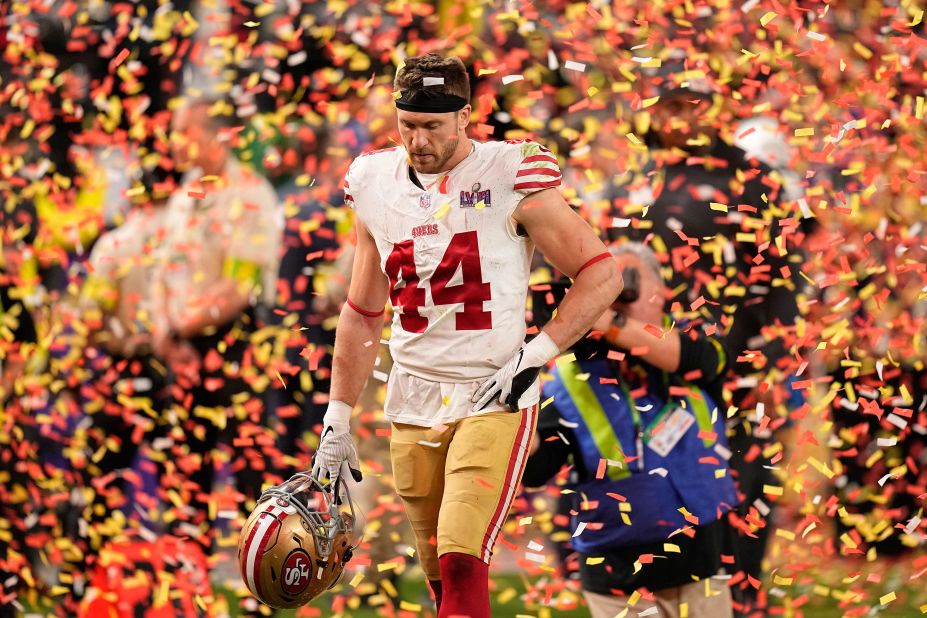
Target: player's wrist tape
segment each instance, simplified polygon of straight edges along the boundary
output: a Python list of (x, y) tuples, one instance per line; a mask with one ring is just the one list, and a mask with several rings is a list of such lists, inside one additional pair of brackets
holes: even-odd
[(327, 427), (331, 427), (335, 434), (350, 433), (350, 423), (353, 407), (343, 401), (335, 400), (331, 400), (323, 417), (323, 433)]
[(524, 347), (524, 357), (523, 366), (530, 367), (540, 367), (561, 353), (559, 347), (546, 332), (541, 331), (535, 338)]
[(349, 299), (346, 299), (346, 303), (351, 309), (360, 314), (366, 317), (370, 317), (370, 318), (382, 316), (385, 312), (385, 309), (378, 312), (368, 311), (363, 309), (354, 303)]

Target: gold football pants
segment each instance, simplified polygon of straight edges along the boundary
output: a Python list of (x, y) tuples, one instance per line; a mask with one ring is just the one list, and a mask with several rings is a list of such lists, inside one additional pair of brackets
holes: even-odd
[(493, 412), (433, 428), (393, 423), (390, 450), (396, 489), (402, 499), (416, 538), (419, 559), (429, 580), (440, 580), (439, 556), (452, 552), (465, 553), (489, 563), (493, 548), (517, 492), (537, 423), (538, 405), (516, 412)]

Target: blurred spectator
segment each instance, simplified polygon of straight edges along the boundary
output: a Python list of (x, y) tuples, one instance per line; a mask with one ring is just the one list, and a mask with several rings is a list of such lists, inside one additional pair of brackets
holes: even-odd
[[(575, 472), (569, 486), (573, 496), (572, 543), (578, 551), (582, 587), (593, 618), (609, 618), (631, 609), (638, 614), (653, 609), (662, 616), (732, 616), (731, 597), (727, 582), (719, 577), (728, 527), (723, 515), (737, 499), (726, 460), (727, 449), (721, 389), (728, 360), (719, 337), (703, 335), (698, 328), (668, 328), (671, 318), (663, 312), (667, 293), (656, 255), (644, 246), (633, 242), (613, 249), (624, 275), (625, 290), (594, 327), (608, 344), (588, 357), (578, 351), (576, 362), (559, 363), (543, 393), (553, 401), (542, 410), (533, 452), (527, 465), (523, 483), (532, 487), (548, 482), (571, 457)], [(645, 588), (655, 597), (630, 604), (627, 595)], [(674, 544), (679, 550), (667, 551), (667, 544)]]
[(745, 612), (753, 605), (756, 589), (748, 583), (759, 579), (770, 527), (763, 515), (769, 513), (762, 488), (775, 480), (759, 451), (770, 442), (772, 431), (786, 420), (768, 417), (763, 410), (773, 408), (767, 398), (784, 386), (782, 363), (789, 362), (782, 335), (799, 314), (789, 260), (800, 260), (800, 255), (787, 253), (786, 237), (771, 212), (780, 184), (772, 170), (760, 162), (751, 165), (743, 151), (727, 142), (722, 128), (731, 121), (720, 86), (705, 67), (704, 78), (690, 77), (694, 71), (667, 73), (652, 79), (658, 84), (659, 100), (649, 109), (651, 158), (628, 188), (629, 192), (613, 215), (612, 236), (648, 241), (658, 254), (668, 279), (672, 309), (694, 319), (710, 321), (725, 334), (731, 355), (730, 402), (741, 411), (731, 435), (732, 465), (741, 495), (739, 517), (751, 516), (734, 548), (743, 596), (737, 603)]
[[(175, 187), (173, 181), (160, 181), (166, 174), (145, 174), (140, 183), (131, 189), (135, 206), (121, 226), (103, 235), (94, 247), (89, 260), (90, 271), (82, 295), (83, 320), (91, 334), (91, 343), (100, 352), (87, 354), (95, 373), (87, 388), (90, 399), (87, 406), (92, 424), (87, 430), (86, 487), (93, 489), (88, 508), (88, 567), (107, 540), (126, 534), (134, 524), (129, 496), (132, 486), (129, 473), (143, 441), (168, 437), (169, 379), (164, 367), (153, 355), (153, 317), (158, 309), (155, 284), (156, 264), (154, 259), (164, 235), (167, 199)], [(169, 454), (162, 443), (157, 460), (162, 465)]]
[(24, 297), (37, 276), (32, 246), (37, 234), (38, 219), (33, 203), (22, 196), (21, 192), (27, 181), (20, 173), (24, 166), (24, 156), (30, 145), (14, 133), (15, 117), (8, 108), (2, 107), (0, 113), (6, 121), (0, 127), (0, 478), (0, 521), (8, 524), (0, 535), (0, 616), (13, 618), (16, 614), (12, 604), (18, 588), (23, 584), (22, 574), (27, 552), (25, 519), (32, 510), (26, 488), (30, 482), (27, 461), (34, 461), (37, 455), (31, 440), (34, 436), (34, 425), (23, 405), (25, 391), (22, 379), (35, 352), (37, 333), (35, 321)]
[[(154, 351), (170, 365), (177, 379), (176, 397), (180, 404), (185, 440), (178, 447), (177, 467), (190, 476), (194, 484), (188, 499), (182, 501), (197, 529), (193, 537), (210, 546), (210, 528), (207, 522), (216, 461), (214, 450), (224, 429), (233, 444), (261, 444), (263, 406), (252, 396), (246, 378), (254, 372), (248, 336), (255, 329), (254, 310), (258, 303), (271, 301), (277, 274), (282, 215), (269, 181), (241, 165), (231, 152), (232, 122), (221, 100), (197, 99), (185, 103), (173, 117), (171, 150), (179, 170), (186, 172), (180, 189), (172, 195), (167, 205), (165, 238), (158, 276), (163, 306), (155, 313)], [(267, 462), (252, 446), (245, 446), (243, 455), (233, 459), (233, 469), (247, 500), (254, 500), (260, 490)]]

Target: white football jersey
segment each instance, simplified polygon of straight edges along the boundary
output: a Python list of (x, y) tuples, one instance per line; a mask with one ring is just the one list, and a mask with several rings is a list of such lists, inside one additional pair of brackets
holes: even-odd
[(390, 348), (394, 362), (401, 371), (424, 380), (447, 383), (473, 382), (488, 378), (518, 350), (525, 338), (525, 306), (533, 243), (517, 233), (512, 214), (525, 195), (560, 185), (561, 175), (555, 156), (534, 141), (473, 142), (473, 151), (453, 169), (426, 185), (427, 178), (421, 178), (424, 190), (411, 181), (409, 162), (405, 148), (382, 150), (360, 156), (352, 163), (345, 180), (346, 200), (374, 238), (380, 254), (381, 268), (390, 279), (390, 301), (394, 312)]

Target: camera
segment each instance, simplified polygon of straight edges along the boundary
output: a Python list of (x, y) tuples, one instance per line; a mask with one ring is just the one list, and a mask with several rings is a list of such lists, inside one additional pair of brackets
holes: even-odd
[(616, 299), (616, 303), (625, 304), (630, 304), (636, 302), (640, 296), (640, 273), (638, 269), (630, 266), (623, 268), (622, 277), (624, 282), (623, 289)]
[[(548, 283), (531, 286), (532, 308), (532, 316), (531, 325), (540, 329), (552, 319), (555, 311), (564, 297), (571, 284), (568, 278), (564, 277), (558, 280)], [(636, 302), (640, 297), (640, 283), (641, 279), (639, 269), (630, 266), (623, 269), (622, 276), (624, 283), (623, 289), (616, 299), (612, 306), (617, 310), (619, 305), (626, 305)]]

